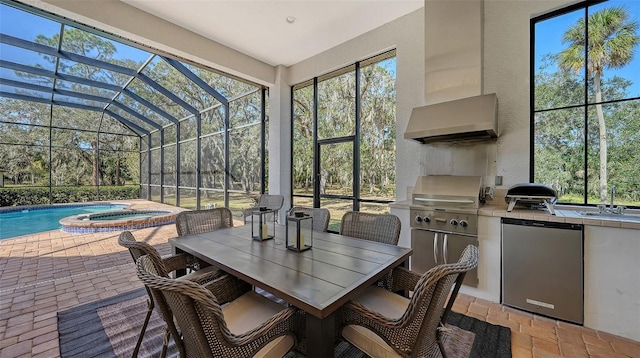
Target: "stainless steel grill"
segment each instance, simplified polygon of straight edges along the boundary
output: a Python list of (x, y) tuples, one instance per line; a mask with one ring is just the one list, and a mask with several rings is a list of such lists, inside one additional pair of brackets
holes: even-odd
[[(478, 211), (482, 178), (478, 176), (422, 176), (417, 179), (412, 195), (412, 204), (410, 208), (412, 245), (414, 252), (411, 262), (411, 269), (418, 272), (425, 272), (429, 269), (439, 264), (457, 261), (461, 253), (468, 244), (478, 245), (477, 235), (478, 227)], [(464, 283), (471, 286), (478, 287), (477, 270), (473, 271), (466, 274)]]
[(482, 178), (474, 176), (420, 176), (417, 181), (412, 194), (412, 204), (411, 208), (412, 226), (417, 228), (437, 230), (442, 232), (459, 233), (471, 235), (477, 235), (477, 213), (479, 206), (479, 197)]

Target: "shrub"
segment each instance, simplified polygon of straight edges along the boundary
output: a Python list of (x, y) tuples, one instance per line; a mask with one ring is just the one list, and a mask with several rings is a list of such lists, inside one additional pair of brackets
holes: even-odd
[(0, 188), (0, 206), (10, 206), (37, 205), (53, 203), (67, 203), (89, 201), (122, 200), (131, 199), (135, 199), (139, 197), (139, 186), (133, 185), (127, 186), (103, 186), (98, 189), (97, 187), (53, 187), (51, 191), (51, 202), (49, 199), (49, 188), (43, 187), (18, 187)]

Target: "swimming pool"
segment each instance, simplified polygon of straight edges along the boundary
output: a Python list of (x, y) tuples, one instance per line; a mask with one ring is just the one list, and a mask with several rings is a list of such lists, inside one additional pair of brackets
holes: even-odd
[(22, 207), (10, 208), (6, 208), (0, 211), (0, 239), (3, 239), (57, 229), (61, 227), (59, 221), (63, 218), (74, 215), (95, 213), (113, 210), (120, 210), (126, 207), (128, 204), (119, 204), (101, 203), (99, 204), (72, 204)]

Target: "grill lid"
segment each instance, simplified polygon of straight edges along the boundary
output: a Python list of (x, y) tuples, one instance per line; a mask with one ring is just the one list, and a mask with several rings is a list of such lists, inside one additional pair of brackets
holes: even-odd
[(557, 200), (557, 195), (556, 191), (547, 185), (536, 183), (521, 183), (513, 186), (508, 190), (505, 196), (505, 201), (508, 205), (507, 211), (511, 212), (517, 203), (532, 208), (544, 207), (551, 215), (555, 215), (553, 206)]
[(555, 190), (548, 186), (543, 184), (535, 183), (521, 183), (513, 186), (508, 190), (506, 195), (510, 197), (516, 196), (529, 197), (550, 197), (555, 198), (557, 195)]
[(479, 197), (482, 180), (481, 176), (459, 176), (439, 175), (419, 176), (412, 192), (412, 203), (415, 205), (435, 207), (443, 207), (466, 208), (475, 209), (479, 208)]

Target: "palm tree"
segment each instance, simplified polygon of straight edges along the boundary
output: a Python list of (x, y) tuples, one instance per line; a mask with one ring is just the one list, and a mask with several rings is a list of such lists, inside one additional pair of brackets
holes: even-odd
[(629, 19), (629, 15), (624, 7), (609, 7), (595, 12), (588, 17), (588, 39), (586, 35), (584, 18), (580, 19), (564, 33), (563, 44), (568, 44), (567, 48), (558, 55), (558, 61), (560, 68), (566, 71), (574, 71), (578, 73), (584, 71), (585, 61), (585, 43), (587, 47), (587, 70), (589, 78), (593, 78), (597, 113), (599, 126), (600, 176), (600, 201), (605, 204), (607, 196), (607, 141), (605, 120), (601, 104), (602, 100), (601, 79), (605, 69), (612, 69), (621, 68), (628, 64), (633, 58), (636, 45), (640, 42), (640, 36), (635, 34), (639, 23)]

